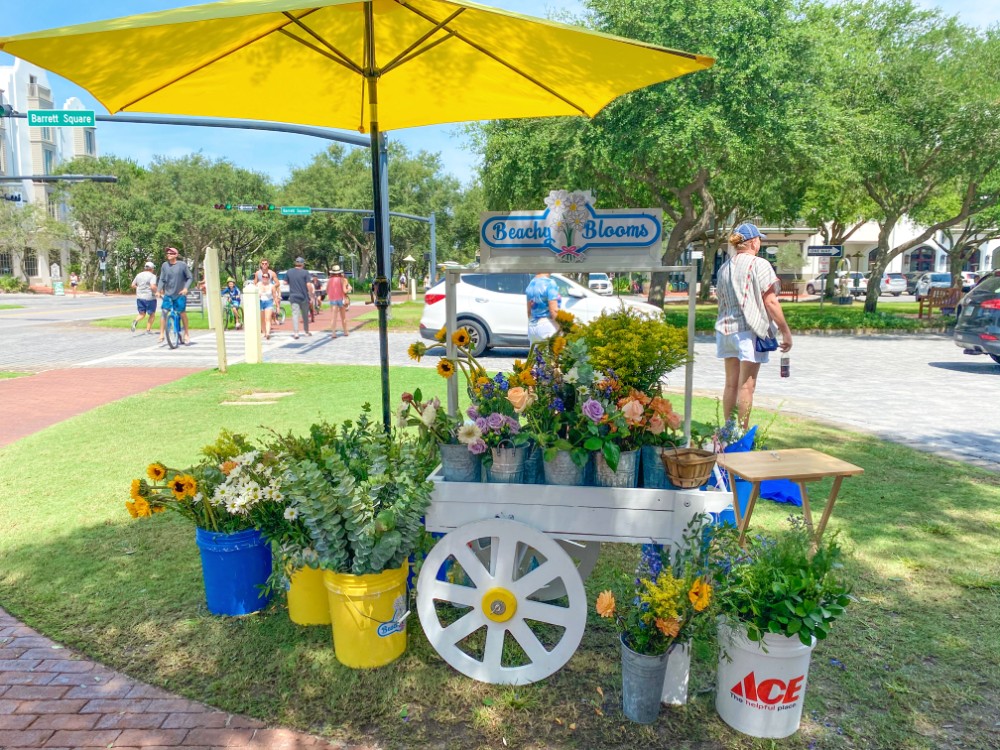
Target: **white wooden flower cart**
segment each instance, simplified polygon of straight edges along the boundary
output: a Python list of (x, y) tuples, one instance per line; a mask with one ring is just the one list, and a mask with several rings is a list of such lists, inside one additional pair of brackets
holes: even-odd
[[(602, 488), (551, 485), (445, 482), (439, 469), (430, 477), (435, 486), (426, 518), (426, 530), (445, 534), (425, 559), (417, 585), (417, 608), (422, 627), (432, 646), (454, 668), (472, 679), (495, 684), (526, 684), (540, 680), (559, 670), (578, 648), (585, 626), (588, 603), (582, 582), (595, 564), (600, 542), (673, 544), (679, 541), (692, 518), (703, 513), (706, 493), (695, 490)], [(696, 276), (694, 266), (667, 267), (591, 258), (571, 265), (547, 259), (480, 265), (475, 273), (562, 271), (683, 271), (688, 281), (688, 360), (685, 384), (685, 435), (690, 437)], [(461, 273), (472, 269), (446, 270), (448, 356), (456, 356), (450, 333), (456, 329), (455, 284)], [(448, 383), (448, 411), (454, 415), (458, 407), (458, 382), (454, 377)]]

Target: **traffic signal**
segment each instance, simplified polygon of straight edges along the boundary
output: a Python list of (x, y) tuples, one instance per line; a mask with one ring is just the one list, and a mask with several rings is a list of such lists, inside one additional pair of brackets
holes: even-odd
[(228, 203), (215, 203), (213, 207), (217, 210), (232, 210), (234, 204)]
[(257, 204), (257, 211), (273, 211), (276, 209), (275, 204)]

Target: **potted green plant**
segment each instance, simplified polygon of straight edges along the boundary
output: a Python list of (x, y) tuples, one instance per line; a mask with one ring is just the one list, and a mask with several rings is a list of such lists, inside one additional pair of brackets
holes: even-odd
[[(707, 547), (702, 543), (704, 519), (697, 517), (685, 529), (683, 540), (673, 551), (654, 544), (643, 545), (641, 558), (636, 573), (634, 588), (625, 596), (617, 596), (613, 590), (602, 591), (596, 602), (596, 610), (601, 617), (614, 620), (621, 644), (624, 714), (631, 720), (640, 723), (655, 722), (663, 695), (686, 698), (686, 688), (690, 662), (690, 641), (698, 631), (705, 628), (710, 621), (713, 592)], [(670, 669), (671, 683), (667, 684), (668, 666), (674, 666)]]
[(836, 620), (843, 615), (851, 597), (843, 566), (843, 554), (835, 533), (827, 536), (818, 544), (803, 520), (792, 518), (790, 529), (777, 536), (756, 535), (747, 539), (745, 548), (739, 545), (736, 530), (725, 527), (715, 535), (720, 548), (723, 562), (716, 571), (717, 601), (721, 616), (719, 628), (720, 657), (718, 667), (716, 705), (718, 713), (731, 727), (755, 737), (780, 738), (793, 734), (799, 727), (811, 653), (817, 640), (825, 639)]
[(407, 561), (423, 537), (422, 517), (429, 504), (433, 484), (426, 479), (436, 459), (419, 437), (399, 432), (389, 433), (370, 419), (367, 404), (358, 420), (346, 422), (329, 434), (329, 442), (319, 447), (319, 455), (288, 463), (284, 489), (310, 536), (329, 593), (335, 650), (338, 660), (348, 666), (360, 668), (385, 665), (401, 655), (406, 645), (405, 621), (408, 614), (406, 594)]

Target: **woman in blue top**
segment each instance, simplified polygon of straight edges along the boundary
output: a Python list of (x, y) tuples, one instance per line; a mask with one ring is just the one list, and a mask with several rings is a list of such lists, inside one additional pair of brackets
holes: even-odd
[(526, 288), (529, 344), (533, 345), (549, 338), (556, 332), (555, 318), (559, 308), (560, 296), (558, 286), (548, 273), (538, 273)]

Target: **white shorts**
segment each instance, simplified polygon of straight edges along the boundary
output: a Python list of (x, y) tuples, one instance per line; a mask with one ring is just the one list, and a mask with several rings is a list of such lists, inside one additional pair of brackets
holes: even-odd
[(732, 334), (723, 334), (716, 331), (717, 358), (737, 358), (741, 361), (760, 363), (767, 363), (769, 359), (769, 352), (756, 352), (755, 345), (756, 335), (751, 331), (742, 331)]
[(529, 322), (528, 329), (529, 344), (531, 345), (549, 339), (557, 330), (553, 322), (548, 318), (543, 318), (536, 321)]

